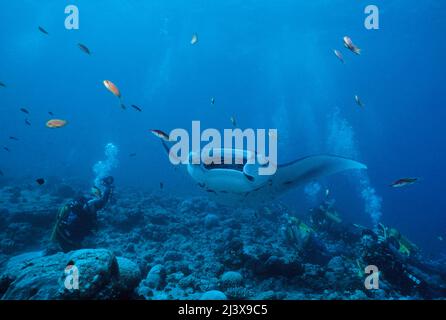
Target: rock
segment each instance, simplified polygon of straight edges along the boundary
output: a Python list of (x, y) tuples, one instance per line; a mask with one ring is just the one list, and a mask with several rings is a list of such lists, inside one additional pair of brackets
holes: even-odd
[(171, 274), (170, 274), (166, 277), (166, 281), (169, 283), (178, 283), (184, 276), (185, 275), (181, 272), (176, 272)]
[(6, 272), (2, 275), (3, 283), (7, 283), (6, 289), (1, 299), (4, 300), (34, 300), (61, 299), (61, 294), (60, 289), (63, 284), (60, 280), (64, 274), (64, 270), (66, 266), (66, 254), (59, 253), (55, 255), (47, 257), (40, 257), (30, 260), (24, 260), (18, 259), (16, 264), (14, 261), (7, 264)]
[(137, 208), (126, 209), (122, 208), (118, 208), (114, 211), (116, 211), (108, 220), (109, 223), (114, 226), (118, 229), (127, 232), (133, 230), (142, 223), (144, 216), (143, 212)]
[(119, 270), (119, 277), (118, 286), (122, 292), (133, 292), (140, 282), (142, 278), (140, 269), (137, 264), (133, 262), (128, 259), (121, 257), (117, 257), (117, 261)]
[(72, 264), (79, 270), (79, 298), (84, 299), (93, 299), (105, 287), (112, 281), (118, 281), (119, 277), (119, 270), (116, 258), (112, 252), (104, 249), (98, 249), (94, 250), (90, 249), (84, 249), (73, 252), (69, 257), (67, 265)]
[(276, 295), (274, 291), (270, 290), (271, 291), (262, 292), (258, 294), (254, 297), (254, 300), (272, 300), (276, 299)]
[(161, 289), (162, 286), (164, 282), (166, 276), (164, 268), (162, 265), (158, 264), (151, 268), (144, 282), (146, 286), (152, 289)]
[(349, 298), (351, 300), (368, 300), (368, 298), (366, 294), (364, 292), (360, 290), (356, 290)]
[(226, 288), (240, 286), (243, 280), (243, 279), (242, 275), (238, 272), (232, 271), (227, 271), (229, 272), (225, 272), (221, 277), (221, 282), (222, 286)]
[(337, 273), (341, 273), (344, 272), (345, 267), (343, 258), (339, 256), (336, 256), (330, 260), (327, 266), (327, 268)]
[(200, 282), (193, 274), (191, 274), (181, 279), (178, 284), (182, 289), (192, 288), (193, 289), (198, 289)]
[(152, 300), (169, 300), (169, 298), (170, 298), (168, 294), (162, 291), (154, 291), (153, 294)]
[(15, 266), (25, 265), (29, 263), (31, 261), (38, 258), (44, 257), (45, 253), (44, 251), (36, 251), (32, 252), (29, 252), (18, 255), (14, 257), (10, 258), (6, 266), (7, 269), (11, 269)]
[(212, 290), (204, 293), (200, 298), (200, 300), (227, 300), (227, 299), (226, 295), (222, 292), (217, 290)]
[(164, 256), (164, 261), (181, 261), (183, 259), (183, 255), (181, 253), (174, 251), (167, 251)]
[[(1, 278), (1, 299), (12, 300), (31, 300), (88, 299), (102, 299), (131, 298), (140, 278), (139, 268), (129, 260), (122, 258), (117, 259), (112, 252), (104, 249), (84, 249), (65, 254), (61, 253), (43, 257), (40, 252), (26, 254), (10, 259)], [(73, 284), (76, 273), (78, 277), (78, 288), (67, 287), (68, 284)]]
[(186, 298), (186, 294), (185, 291), (177, 287), (171, 287), (173, 288), (169, 288), (169, 297), (174, 300), (183, 300)]
[(169, 214), (167, 210), (160, 207), (156, 208), (148, 215), (148, 218), (152, 224), (159, 225), (164, 225), (168, 224), (170, 220), (169, 218)]
[(282, 276), (290, 278), (300, 275), (304, 272), (303, 266), (301, 264), (296, 258), (291, 256), (285, 257), (270, 256), (266, 261), (263, 266), (258, 266), (260, 269), (255, 271), (268, 276)]
[(227, 297), (232, 300), (245, 300), (250, 298), (253, 294), (250, 290), (244, 287), (231, 287), (227, 289), (224, 292)]
[(204, 223), (206, 228), (209, 229), (214, 227), (218, 225), (219, 223), (219, 219), (217, 215), (213, 214), (207, 214), (204, 219)]

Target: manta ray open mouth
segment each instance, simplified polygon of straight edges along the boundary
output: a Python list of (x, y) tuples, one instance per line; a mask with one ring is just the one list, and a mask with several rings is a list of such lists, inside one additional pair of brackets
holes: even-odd
[(224, 158), (222, 157), (218, 164), (213, 162), (209, 164), (204, 164), (203, 166), (206, 170), (221, 169), (233, 170), (243, 172), (244, 166), (245, 166), (247, 162), (247, 158), (243, 158), (243, 163), (241, 164), (231, 163), (233, 164), (228, 164), (224, 163)]
[[(243, 163), (239, 164), (228, 164), (223, 161), (220, 163), (209, 163), (212, 158), (202, 159), (208, 164), (196, 164), (188, 163), (187, 170), (190, 176), (196, 181), (198, 185), (214, 197), (219, 202), (224, 204), (248, 202), (262, 203), (269, 201), (291, 189), (317, 179), (343, 171), (355, 169), (366, 169), (367, 167), (363, 164), (353, 160), (337, 156), (327, 155), (319, 155), (302, 158), (283, 165), (279, 165), (275, 174), (270, 176), (263, 176), (258, 174), (258, 169), (261, 164), (249, 162), (250, 156), (244, 150), (230, 149), (219, 149), (222, 155), (230, 155), (235, 153), (244, 154)], [(191, 157), (195, 156), (191, 152)]]
[[(354, 160), (334, 155), (317, 155), (301, 158), (285, 164), (278, 165), (276, 173), (272, 175), (259, 175), (259, 168), (266, 165), (251, 160), (260, 158), (253, 152), (237, 149), (219, 149), (215, 148), (203, 159), (194, 163), (193, 159), (203, 156), (193, 152), (189, 153), (189, 161), (187, 165), (187, 172), (194, 179), (198, 186), (211, 195), (218, 202), (224, 204), (241, 204), (246, 203), (259, 205), (270, 201), (288, 191), (304, 184), (330, 175), (349, 170), (365, 170), (367, 166)], [(223, 161), (229, 159), (239, 159), (239, 163)], [(169, 151), (167, 145), (163, 142), (164, 148)]]

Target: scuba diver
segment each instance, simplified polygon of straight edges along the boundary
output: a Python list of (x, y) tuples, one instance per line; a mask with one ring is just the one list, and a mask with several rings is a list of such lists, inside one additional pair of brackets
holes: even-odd
[[(360, 243), (361, 249), (358, 253), (361, 255), (355, 260), (362, 278), (362, 270), (368, 265), (377, 265), (383, 278), (398, 289), (403, 295), (419, 295), (427, 299), (440, 298), (446, 296), (446, 287), (443, 283), (446, 279), (446, 266), (441, 263), (429, 260), (422, 254), (421, 250), (397, 229), (384, 226), (381, 222), (373, 230), (360, 225), (343, 222), (334, 206), (334, 202), (324, 198), (320, 206), (310, 210), (310, 228), (325, 236), (329, 239), (340, 240), (347, 244), (347, 249)], [(343, 256), (349, 256), (349, 252), (344, 252)]]
[(82, 246), (82, 240), (93, 232), (97, 230), (97, 212), (105, 207), (112, 196), (114, 178), (110, 176), (100, 180), (104, 191), (100, 192), (98, 188), (94, 187), (96, 191), (96, 197), (90, 199), (82, 196), (76, 199), (71, 201), (60, 209), (54, 227), (51, 238), (52, 242), (58, 244), (63, 251), (66, 252), (78, 249)]
[(446, 288), (439, 279), (446, 279), (446, 268), (442, 265), (436, 263), (425, 258), (418, 247), (401, 234), (397, 229), (387, 227), (380, 223), (377, 229), (367, 234), (373, 238), (373, 244), (366, 249), (363, 253), (363, 260), (369, 264), (373, 264), (378, 266), (387, 280), (401, 288), (402, 293), (407, 294), (419, 294), (424, 298), (430, 299), (442, 297), (446, 294)]
[(334, 201), (326, 199), (322, 201), (321, 206), (314, 208), (310, 209), (310, 220), (312, 225), (319, 230), (323, 230), (328, 231), (334, 227), (342, 222), (342, 220), (337, 212), (334, 207)]
[(361, 239), (361, 231), (357, 229), (353, 223), (344, 222), (335, 206), (335, 202), (333, 199), (325, 198), (320, 205), (314, 208), (310, 209), (310, 226), (317, 231), (326, 235), (331, 239), (344, 241), (346, 243), (352, 245)]
[(326, 264), (331, 258), (323, 242), (317, 235), (314, 229), (312, 229), (309, 225), (299, 218), (295, 216), (288, 216), (286, 219), (284, 229), (285, 241), (297, 249), (299, 253), (299, 255), (308, 261), (315, 264)]

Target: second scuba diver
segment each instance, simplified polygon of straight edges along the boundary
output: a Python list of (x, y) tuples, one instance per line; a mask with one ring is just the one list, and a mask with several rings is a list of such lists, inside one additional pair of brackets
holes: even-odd
[(97, 212), (101, 210), (106, 206), (110, 199), (113, 191), (114, 178), (110, 176), (101, 180), (101, 183), (103, 192), (100, 192), (96, 198), (89, 198), (82, 196), (71, 201), (60, 209), (53, 230), (51, 238), (52, 241), (59, 246), (62, 251), (67, 252), (81, 248), (83, 240), (94, 231), (97, 230), (98, 225), (97, 218)]

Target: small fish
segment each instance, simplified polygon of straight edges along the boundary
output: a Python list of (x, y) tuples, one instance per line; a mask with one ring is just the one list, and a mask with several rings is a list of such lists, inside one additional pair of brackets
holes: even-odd
[(16, 137), (12, 136), (9, 137), (10, 140), (18, 141), (20, 140)]
[(91, 55), (91, 52), (88, 47), (80, 43), (78, 45), (80, 49), (84, 52), (89, 55)]
[(54, 113), (50, 111), (47, 113), (51, 116), (54, 116)]
[(334, 49), (333, 51), (337, 58), (343, 63), (345, 63), (342, 53), (338, 50)]
[(416, 178), (402, 178), (404, 179), (400, 179), (391, 184), (390, 186), (394, 188), (399, 188), (415, 184), (420, 179)]
[(41, 178), (37, 178), (39, 179), (36, 179), (36, 183), (39, 185), (41, 185), (45, 184), (45, 179)]
[(191, 43), (190, 41), (191, 45), (195, 45), (198, 41), (198, 36), (197, 34), (193, 34), (192, 36)]
[(355, 45), (352, 41), (350, 37), (346, 36), (343, 38), (344, 42), (344, 46), (351, 51), (356, 54), (359, 55), (361, 54), (361, 49)]
[(151, 133), (157, 137), (164, 140), (165, 141), (170, 141), (169, 135), (164, 132), (160, 130), (153, 129), (149, 131), (151, 132)]
[(361, 100), (359, 96), (357, 95), (355, 95), (355, 100), (358, 106), (363, 107), (364, 107), (364, 105)]
[(5, 87), (7, 86), (2, 82), (0, 82), (0, 87), (6, 88)]
[(230, 119), (231, 122), (234, 127), (238, 126), (237, 125), (236, 120), (234, 116), (231, 116)]
[(98, 198), (100, 198), (102, 195), (102, 193), (100, 189), (95, 186), (91, 189), (92, 194)]
[(213, 96), (211, 99), (211, 104), (214, 105), (215, 105), (215, 99)]
[(42, 27), (40, 26), (39, 25), (38, 30), (47, 35), (49, 35), (49, 33)]
[(131, 107), (132, 107), (136, 110), (140, 112), (142, 112), (142, 109), (139, 107), (135, 105), (131, 105)]
[(106, 88), (116, 96), (116, 97), (121, 98), (121, 94), (119, 89), (118, 88), (115, 84), (108, 80), (104, 80), (103, 83)]
[(125, 104), (121, 103), (120, 105), (121, 109), (126, 110), (127, 108)]
[(25, 119), (25, 124), (29, 126), (31, 126), (31, 124), (29, 120), (27, 119)]
[(8, 147), (3, 147), (4, 150), (8, 152), (12, 152), (11, 151)]
[(325, 197), (328, 197), (330, 194), (330, 190), (328, 189), (326, 189), (325, 193)]
[(67, 121), (65, 120), (56, 119), (52, 119), (48, 121), (47, 120), (46, 127), (53, 129), (57, 128), (61, 128), (65, 126), (67, 123)]
[(444, 240), (442, 236), (438, 236), (437, 238), (439, 241), (443, 241)]
[(162, 190), (164, 188), (164, 184), (165, 183), (161, 182), (160, 182), (159, 186), (160, 184), (160, 189)]
[(29, 111), (25, 108), (20, 108), (20, 111), (26, 114), (29, 114)]
[(134, 157), (138, 154), (134, 153), (132, 153), (128, 155), (130, 156), (128, 157)]

